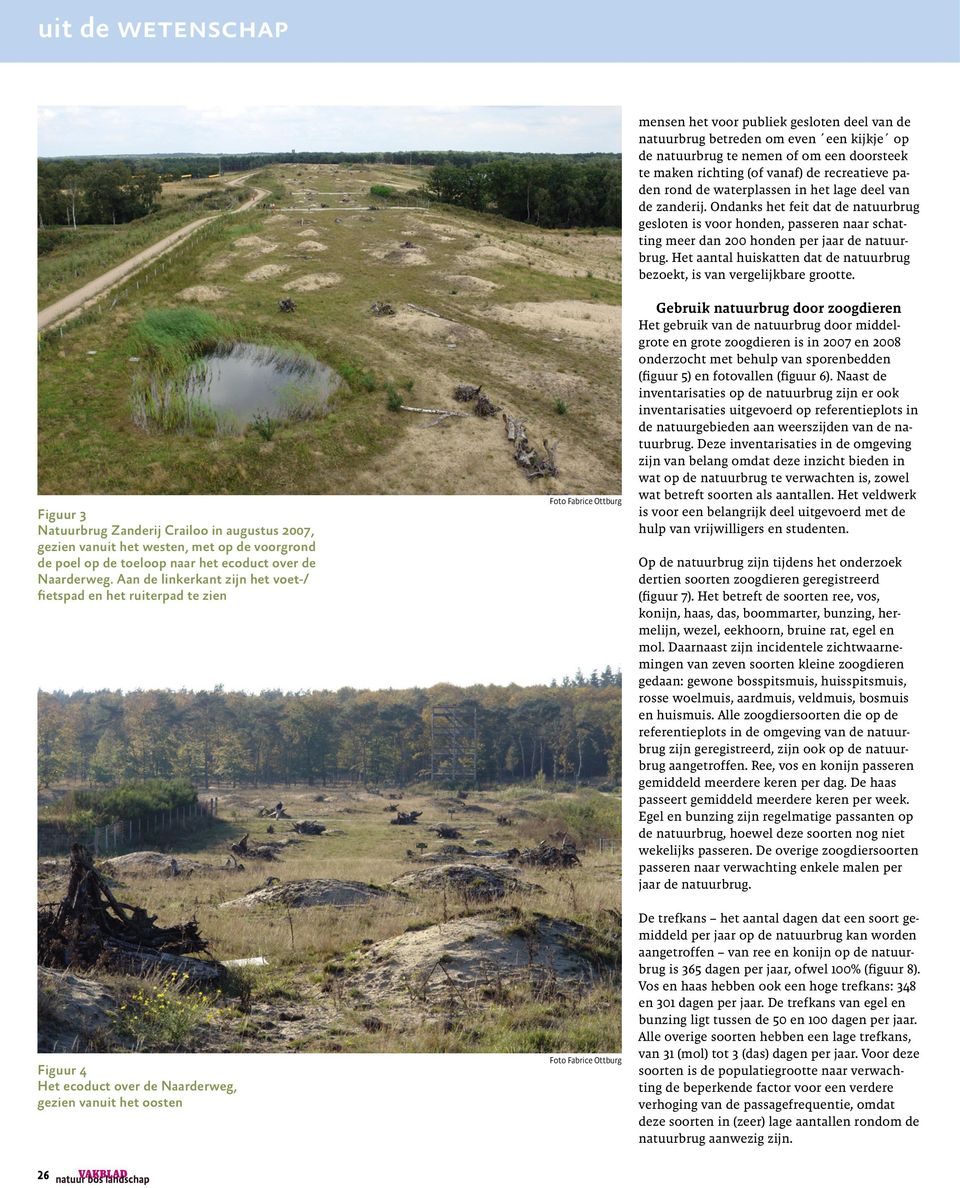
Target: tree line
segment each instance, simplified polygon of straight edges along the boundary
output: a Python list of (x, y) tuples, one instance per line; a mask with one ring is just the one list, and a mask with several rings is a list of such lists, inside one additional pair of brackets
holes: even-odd
[(492, 211), (504, 217), (548, 228), (590, 227), (619, 227), (621, 223), (621, 171), (619, 159), (575, 160), (565, 157), (506, 158), (473, 164), (442, 163), (435, 166), (425, 187), (426, 193), (437, 201), (462, 206), (479, 212)]
[(38, 165), (38, 224), (41, 229), (58, 225), (76, 227), (80, 225), (125, 223), (144, 216), (156, 210), (161, 190), (161, 174), (150, 168), (134, 169), (123, 161), (90, 161), (83, 163), (71, 160), (55, 161), (39, 160)]
[[(276, 152), (213, 154), (125, 154), (116, 159), (125, 164), (135, 173), (147, 169), (177, 178), (186, 173), (204, 177), (217, 172), (244, 172), (275, 164), (386, 164), (404, 166), (434, 166), (444, 164), (466, 167), (496, 160), (516, 158), (547, 161), (553, 159), (573, 162), (610, 161), (619, 165), (619, 155), (606, 153), (538, 154), (475, 150), (425, 150), (346, 152), (300, 152), (292, 150)], [(86, 164), (106, 161), (101, 157), (81, 157), (73, 160)], [(42, 163), (61, 164), (65, 158), (43, 158)]]
[(429, 777), (431, 746), (431, 708), (437, 705), (477, 706), (479, 777), (483, 784), (541, 779), (552, 781), (619, 781), (621, 758), (621, 690), (613, 673), (608, 684), (570, 681), (549, 686), (435, 686), (429, 689), (247, 692), (168, 690), (40, 692), (38, 698), (38, 782), (44, 788), (70, 782), (90, 787), (118, 787), (129, 781), (183, 779), (198, 787), (279, 785), (349, 780), (368, 785), (403, 785)]

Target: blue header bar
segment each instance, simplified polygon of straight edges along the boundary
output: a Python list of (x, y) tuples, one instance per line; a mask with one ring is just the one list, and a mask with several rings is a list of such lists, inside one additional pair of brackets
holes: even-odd
[(14, 62), (867, 62), (943, 62), (960, 60), (960, 8), (956, 0), (815, 0), (789, 4), (779, 0), (622, 0), (597, 9), (576, 0), (552, 0), (519, 4), (514, 0), (484, 0), (483, 4), (419, 0), (412, 6), (392, 0), (368, 0), (364, 3), (319, 5), (315, 0), (148, 0), (42, 0), (36, 5), (18, 5), (8, 12), (2, 60)]

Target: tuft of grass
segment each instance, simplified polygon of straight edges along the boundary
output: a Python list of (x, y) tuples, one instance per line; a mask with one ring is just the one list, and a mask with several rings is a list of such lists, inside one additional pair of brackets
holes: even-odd
[(352, 388), (359, 389), (368, 393), (375, 391), (379, 384), (373, 373), (354, 363), (347, 362), (340, 365), (338, 369), (341, 375)]
[(132, 994), (127, 1002), (121, 1004), (113, 1016), (117, 1032), (139, 1050), (152, 1052), (190, 1051), (190, 1041), (202, 1024), (215, 1024), (221, 1012), (218, 1006), (219, 992), (212, 994), (188, 989), (188, 974), (173, 972), (152, 983), (146, 983)]
[(561, 399), (557, 399), (554, 404), (554, 411), (559, 415), (564, 415), (568, 412), (568, 407), (565, 401)]
[(279, 426), (278, 422), (268, 413), (258, 410), (254, 415), (249, 424), (251, 429), (260, 436), (262, 440), (267, 441), (272, 440)]
[(132, 353), (142, 358), (156, 375), (176, 377), (197, 358), (231, 337), (231, 328), (219, 318), (192, 305), (165, 309), (148, 309), (134, 326), (131, 335)]

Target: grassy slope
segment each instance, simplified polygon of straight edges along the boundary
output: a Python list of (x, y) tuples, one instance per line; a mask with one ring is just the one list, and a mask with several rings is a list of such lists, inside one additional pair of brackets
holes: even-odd
[(71, 241), (40, 257), (38, 261), (38, 305), (41, 310), (201, 215), (195, 208), (168, 211), (117, 226), (81, 226), (71, 233)]
[[(47, 493), (324, 493), (607, 492), (619, 490), (619, 348), (558, 331), (534, 330), (489, 316), (488, 309), (518, 302), (567, 302), (619, 306), (619, 255), (609, 237), (565, 236), (462, 211), (383, 210), (370, 214), (332, 209), (278, 219), (267, 211), (224, 224), (201, 242), (184, 249), (148, 289), (125, 296), (118, 308), (46, 341), (40, 359), (40, 491)], [(273, 440), (144, 436), (129, 419), (130, 366), (124, 331), (145, 307), (176, 304), (178, 291), (199, 284), (219, 287), (223, 294), (203, 307), (238, 324), (258, 340), (293, 336), (327, 362), (357, 364), (378, 376), (378, 391), (348, 394), (325, 421), (283, 429)], [(414, 381), (407, 404), (456, 408), (449, 397), (456, 382), (482, 382), (496, 403), (525, 415), (532, 440), (561, 438), (561, 478), (531, 484), (516, 467), (496, 425), (471, 419), (424, 431), (421, 417), (386, 412), (384, 385)], [(294, 293), (298, 313), (287, 318), (275, 308), (283, 283), (315, 272), (340, 278), (332, 286)], [(339, 173), (310, 178), (311, 188), (355, 191), (365, 204), (370, 176)], [(377, 257), (409, 237), (423, 247), (427, 263), (417, 267)], [(278, 171), (276, 181), (286, 189), (285, 206), (297, 201), (301, 182), (293, 171)], [(271, 253), (229, 246), (233, 239), (252, 234), (277, 245)], [(372, 318), (370, 302), (389, 299), (401, 314), (395, 319)], [(257, 281), (244, 279), (263, 265), (280, 265), (283, 274)], [(471, 289), (448, 277), (467, 274), (499, 287)], [(454, 325), (408, 311), (409, 302), (437, 311)], [(326, 250), (307, 253), (301, 231), (313, 231)]]
[[(38, 308), (44, 308), (179, 228), (211, 211), (204, 208), (198, 195), (224, 189), (214, 181), (199, 186), (164, 185), (160, 208), (155, 214), (121, 225), (84, 225), (71, 232), (71, 240), (38, 258)], [(239, 189), (223, 193), (223, 200), (233, 201), (242, 193)]]

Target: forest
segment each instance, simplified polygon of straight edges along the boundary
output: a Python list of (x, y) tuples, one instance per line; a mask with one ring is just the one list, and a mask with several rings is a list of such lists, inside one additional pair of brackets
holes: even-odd
[(621, 677), (609, 667), (587, 677), (580, 673), (547, 686), (455, 686), (441, 683), (428, 689), (247, 692), (167, 690), (40, 692), (38, 696), (38, 780), (41, 790), (64, 784), (116, 788), (129, 781), (186, 780), (198, 788), (309, 784), (340, 780), (404, 786), (429, 776), (431, 708), (437, 705), (477, 705), (480, 780), (484, 785), (538, 779), (553, 782), (619, 782), (621, 758)]
[(161, 176), (156, 170), (149, 168), (135, 169), (123, 161), (92, 160), (83, 163), (72, 160), (49, 161), (41, 159), (38, 163), (38, 222), (40, 229), (57, 225), (76, 227), (80, 225), (125, 223), (144, 216), (156, 209), (161, 191)]
[(566, 157), (506, 158), (475, 164), (443, 163), (435, 167), (426, 186), (427, 193), (437, 201), (466, 207), (479, 212), (494, 211), (503, 217), (548, 228), (589, 227), (619, 227), (621, 223), (621, 174), (619, 158), (601, 158), (591, 161), (574, 160)]

